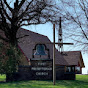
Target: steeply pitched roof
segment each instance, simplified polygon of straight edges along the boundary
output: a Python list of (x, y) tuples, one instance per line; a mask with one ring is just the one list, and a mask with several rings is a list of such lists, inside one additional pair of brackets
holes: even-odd
[[(19, 45), (23, 51), (25, 55), (26, 55), (29, 60), (32, 58), (32, 51), (37, 43), (45, 43), (48, 49), (50, 50), (50, 59), (53, 59), (53, 45), (51, 44), (46, 44), (47, 43), (51, 43), (51, 41), (47, 38), (49, 37), (33, 32), (28, 30), (22, 29), (21, 28), (18, 32), (18, 35), (17, 36), (21, 37), (25, 35), (29, 35), (30, 36), (26, 36), (20, 39), (19, 40)], [(82, 65), (83, 68), (84, 66), (84, 65), (81, 53), (80, 51), (74, 51), (64, 52), (62, 55), (56, 48), (55, 50), (55, 64), (60, 65), (78, 65), (79, 59), (81, 61)]]
[[(24, 54), (27, 58), (29, 61), (32, 57), (33, 51), (32, 51), (37, 43), (41, 42), (46, 43), (51, 43), (51, 41), (47, 38), (49, 37), (33, 32), (22, 28), (20, 29), (19, 29), (17, 34), (17, 38), (20, 37), (21, 37), (19, 40), (19, 46)], [(55, 49), (55, 64), (60, 65), (78, 65), (79, 60), (81, 63), (81, 67), (84, 67), (85, 66), (83, 60), (82, 55), (80, 51), (72, 51), (64, 52), (64, 54), (61, 54), (60, 51), (59, 53), (57, 49)], [(53, 59), (53, 45), (51, 44), (46, 44), (47, 47), (50, 51), (50, 59)], [(5, 36), (4, 34), (3, 31), (0, 30), (0, 36), (1, 34), (4, 38)]]
[[(18, 32), (17, 37), (21, 37), (25, 35), (29, 35), (30, 36), (26, 36), (20, 39), (19, 40), (19, 45), (22, 50), (26, 56), (29, 60), (32, 58), (33, 50), (36, 44), (41, 42), (42, 44), (42, 42), (45, 43), (47, 48), (50, 50), (50, 59), (53, 59), (53, 45), (51, 44), (46, 44), (46, 41), (47, 43), (51, 43), (47, 36), (42, 35), (37, 33), (35, 33), (31, 31), (23, 29), (19, 29)], [(55, 59), (56, 57), (55, 64), (62, 65), (67, 65), (67, 62), (66, 61), (57, 49), (55, 49), (55, 57), (56, 55)]]

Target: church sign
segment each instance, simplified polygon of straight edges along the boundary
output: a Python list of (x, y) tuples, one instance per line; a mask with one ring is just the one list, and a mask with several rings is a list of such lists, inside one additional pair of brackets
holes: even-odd
[(31, 66), (32, 78), (35, 79), (52, 79), (52, 59), (31, 59)]

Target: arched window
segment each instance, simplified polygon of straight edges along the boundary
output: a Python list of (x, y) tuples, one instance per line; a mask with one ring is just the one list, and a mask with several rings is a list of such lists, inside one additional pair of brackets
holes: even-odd
[(32, 57), (33, 58), (41, 58), (39, 57), (49, 59), (50, 58), (50, 54), (49, 50), (46, 46), (45, 44), (36, 44), (33, 50)]
[(45, 45), (43, 44), (37, 44), (36, 46), (36, 50), (34, 54), (35, 55), (47, 55), (45, 51)]

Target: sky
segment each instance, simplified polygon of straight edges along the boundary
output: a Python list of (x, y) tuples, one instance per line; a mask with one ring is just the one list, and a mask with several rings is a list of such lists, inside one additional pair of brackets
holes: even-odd
[[(24, 28), (31, 31), (44, 35), (46, 35), (51, 41), (52, 43), (53, 41), (53, 24), (49, 22), (45, 24), (33, 25), (26, 27), (24, 25), (23, 29)], [(88, 72), (88, 54), (86, 52), (82, 52), (83, 60), (84, 60), (85, 68), (82, 69), (82, 74), (87, 74)], [(77, 51), (81, 50), (74, 47), (72, 46), (74, 45), (64, 45), (63, 48), (64, 46), (64, 51), (76, 51), (79, 50)], [(58, 33), (56, 28), (55, 40), (57, 43), (58, 37)], [(63, 41), (64, 42), (68, 43), (66, 42), (70, 43), (74, 43), (73, 42), (69, 40), (70, 41), (67, 41), (64, 39), (62, 39), (66, 41)], [(62, 28), (62, 30), (63, 30), (63, 29)], [(64, 35), (63, 34), (63, 36), (64, 36)]]

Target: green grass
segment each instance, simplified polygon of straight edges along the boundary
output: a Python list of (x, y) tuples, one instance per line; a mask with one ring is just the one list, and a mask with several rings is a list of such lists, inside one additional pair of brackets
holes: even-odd
[[(52, 80), (50, 81), (38, 81), (34, 80), (33, 82), (33, 80), (29, 81), (22, 81), (18, 82), (6, 83), (0, 83), (0, 88), (88, 88), (88, 75), (77, 75), (76, 78), (76, 80), (58, 80), (57, 79), (56, 84), (54, 87)], [(6, 76), (1, 77), (3, 78), (4, 81), (4, 77)]]
[(0, 73), (0, 81), (5, 81), (6, 79), (6, 75), (5, 74), (1, 75)]

